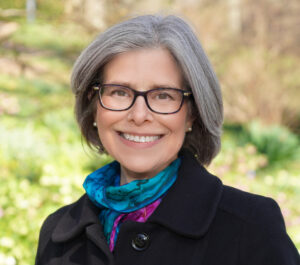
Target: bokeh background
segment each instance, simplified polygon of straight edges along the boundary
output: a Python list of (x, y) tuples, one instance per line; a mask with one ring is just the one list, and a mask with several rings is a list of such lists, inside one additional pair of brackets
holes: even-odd
[(208, 169), (220, 177), (224, 183), (251, 192), (272, 197), (279, 203), (286, 223), (288, 233), (300, 250), (300, 103), (300, 0), (144, 0), (67, 0), (63, 1), (43, 0), (1, 0), (0, 5), (0, 265), (33, 264), (40, 227), (46, 216), (61, 206), (73, 202), (83, 194), (82, 183), (87, 174), (111, 160), (109, 156), (96, 154), (89, 150), (83, 142), (74, 119), (73, 108), (74, 99), (69, 86), (69, 79), (72, 65), (82, 49), (98, 34), (110, 25), (134, 15), (147, 13), (178, 14), (189, 20), (197, 33), (217, 73), (223, 89), (225, 109), (225, 119), (222, 151)]

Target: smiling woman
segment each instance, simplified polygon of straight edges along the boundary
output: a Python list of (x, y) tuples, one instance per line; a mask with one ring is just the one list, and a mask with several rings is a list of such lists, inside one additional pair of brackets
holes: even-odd
[(219, 179), (207, 172), (203, 166), (209, 164), (219, 151), (223, 112), (220, 87), (210, 64), (196, 36), (185, 21), (175, 16), (160, 17), (147, 15), (134, 18), (114, 26), (98, 36), (81, 54), (75, 64), (72, 76), (72, 87), (76, 97), (76, 117), (84, 137), (90, 145), (112, 156), (116, 160), (92, 173), (84, 180), (85, 195), (73, 204), (60, 209), (48, 217), (41, 230), (36, 265), (80, 264), (99, 265), (141, 265), (159, 264), (166, 265), (199, 264), (213, 265), (217, 264), (230, 265), (298, 265), (300, 261), (297, 251), (287, 234), (279, 207), (272, 199), (240, 191), (223, 185)]
[[(142, 96), (130, 99), (129, 92), (126, 96), (122, 96), (121, 102), (128, 99), (130, 108), (123, 111), (112, 111), (103, 107), (98, 103), (95, 120), (98, 128), (98, 134), (102, 144), (107, 152), (119, 162), (121, 166), (121, 185), (136, 179), (142, 179), (154, 177), (157, 173), (161, 171), (177, 158), (178, 153), (183, 143), (186, 131), (192, 127), (192, 117), (188, 110), (188, 102), (182, 103), (184, 99), (182, 94), (178, 91), (184, 91), (183, 87), (182, 74), (174, 59), (166, 49), (158, 48), (151, 48), (129, 51), (116, 56), (103, 68), (103, 84), (111, 84), (126, 85), (136, 90), (132, 91), (147, 91), (153, 93), (157, 93), (154, 89), (159, 89), (159, 94), (154, 98), (148, 93), (145, 100)], [(160, 101), (157, 107), (158, 111), (170, 108), (170, 115), (162, 115), (154, 112), (147, 106), (146, 101), (151, 106), (155, 108), (157, 104), (156, 101)], [(114, 106), (104, 93), (99, 97), (107, 104), (111, 103)], [(115, 107), (119, 108), (123, 105), (121, 103)], [(170, 92), (171, 88), (179, 89)], [(165, 90), (160, 90), (160, 88), (165, 88)]]

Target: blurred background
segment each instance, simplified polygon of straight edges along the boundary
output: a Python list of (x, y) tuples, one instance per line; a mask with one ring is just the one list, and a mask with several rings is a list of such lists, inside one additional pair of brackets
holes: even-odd
[(288, 233), (296, 245), (300, 249), (300, 60), (300, 0), (162, 0), (67, 0), (63, 1), (43, 0), (1, 0), (0, 7), (0, 265), (33, 264), (40, 227), (46, 216), (61, 206), (72, 202), (83, 194), (82, 183), (86, 175), (110, 161), (110, 156), (97, 155), (88, 149), (82, 140), (73, 115), (73, 97), (68, 84), (73, 63), (84, 47), (98, 34), (110, 25), (132, 16), (147, 13), (178, 14), (190, 21), (201, 41), (217, 73), (223, 90), (225, 109), (225, 119), (222, 151), (208, 169), (220, 177), (224, 183), (251, 192), (272, 197), (279, 203), (286, 223)]

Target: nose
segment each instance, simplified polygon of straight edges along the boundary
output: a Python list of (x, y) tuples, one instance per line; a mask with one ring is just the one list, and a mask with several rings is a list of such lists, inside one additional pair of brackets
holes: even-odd
[(135, 101), (133, 106), (129, 109), (128, 118), (128, 120), (133, 122), (137, 125), (140, 125), (148, 121), (152, 121), (153, 119), (152, 113), (148, 108), (144, 98), (142, 96), (138, 96)]

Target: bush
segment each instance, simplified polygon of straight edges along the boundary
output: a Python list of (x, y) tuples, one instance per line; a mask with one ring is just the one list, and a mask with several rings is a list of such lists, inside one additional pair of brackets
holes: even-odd
[(246, 138), (246, 141), (251, 143), (256, 146), (256, 147), (259, 152), (264, 154), (268, 157), (269, 163), (275, 164), (276, 163), (281, 163), (285, 162), (289, 160), (294, 160), (299, 157), (300, 148), (299, 144), (299, 140), (296, 135), (290, 132), (288, 129), (281, 126), (275, 125), (269, 127), (265, 127), (260, 123), (256, 122), (252, 122), (247, 126), (248, 134)]
[(286, 128), (282, 126), (277, 125), (267, 126), (263, 126), (261, 122), (256, 121), (245, 125), (224, 125), (225, 130), (231, 133), (237, 140), (238, 144), (242, 146), (249, 143), (255, 147), (259, 153), (266, 155), (268, 162), (268, 166), (273, 167), (280, 166), (286, 163), (286, 162), (295, 160), (300, 157), (300, 142), (298, 137)]
[[(12, 175), (17, 179), (26, 179), (32, 182), (37, 182), (42, 174), (42, 170), (43, 162), (47, 157), (50, 150), (46, 147), (44, 142), (36, 134), (31, 127), (21, 128), (14, 128), (14, 130), (9, 130), (3, 126), (0, 132), (0, 141), (1, 151), (0, 161), (2, 165), (5, 165), (5, 170), (1, 172), (9, 172)], [(6, 175), (5, 173), (1, 176), (3, 177)]]

